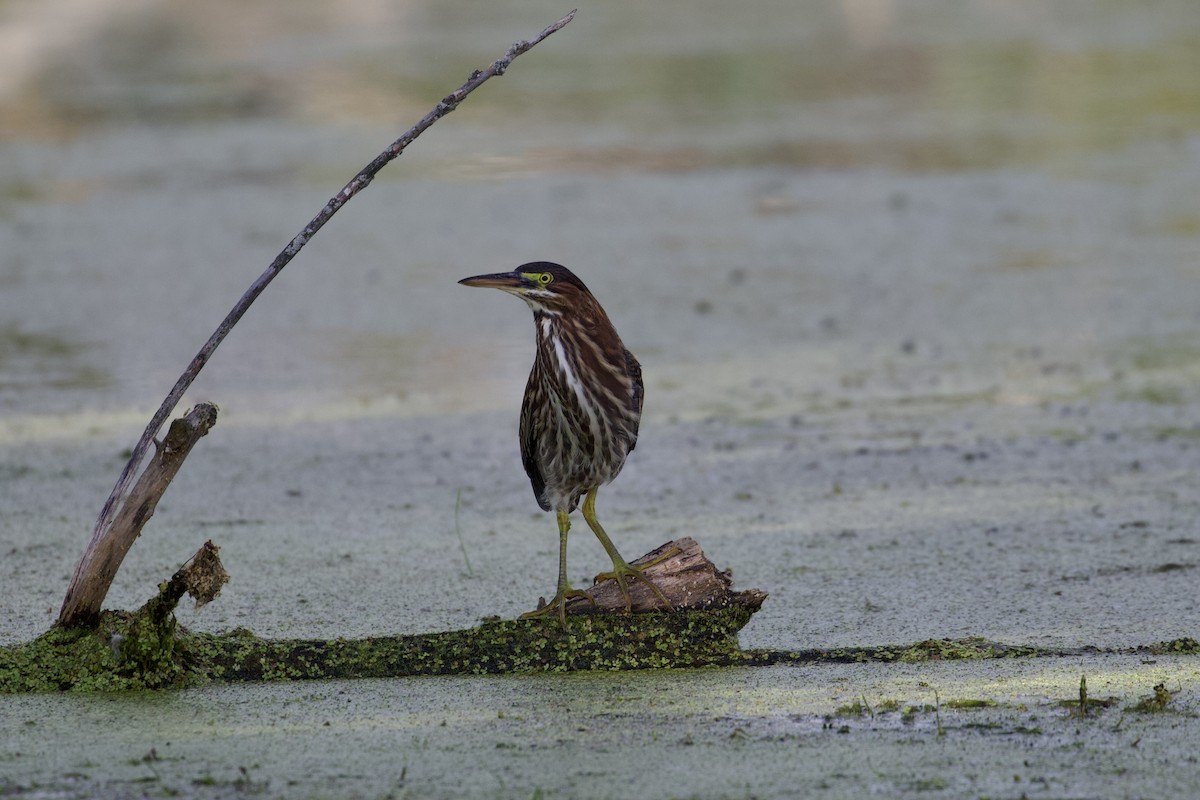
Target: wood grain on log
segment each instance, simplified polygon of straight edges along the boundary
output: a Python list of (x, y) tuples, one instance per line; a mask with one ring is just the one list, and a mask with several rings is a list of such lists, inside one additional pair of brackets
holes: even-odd
[(113, 580), (128, 551), (154, 512), (161, 497), (177, 473), (193, 446), (216, 422), (218, 410), (213, 403), (199, 403), (184, 416), (173, 421), (164, 440), (120, 507), (110, 526), (95, 531), (75, 570), (58, 617), (58, 626), (69, 627), (94, 624)]
[[(735, 593), (731, 589), (732, 580), (729, 571), (720, 571), (705, 555), (696, 541), (689, 536), (664, 544), (632, 562), (633, 566), (649, 565), (644, 568), (644, 575), (654, 582), (675, 610), (707, 610), (723, 608), (736, 604), (758, 608), (766, 598), (766, 593), (756, 590)], [(606, 579), (585, 591), (591, 599), (577, 598), (569, 602), (565, 610), (568, 615), (603, 613), (625, 613), (626, 601), (614, 579)], [(631, 610), (636, 613), (666, 610), (652, 590), (641, 581), (626, 579)]]

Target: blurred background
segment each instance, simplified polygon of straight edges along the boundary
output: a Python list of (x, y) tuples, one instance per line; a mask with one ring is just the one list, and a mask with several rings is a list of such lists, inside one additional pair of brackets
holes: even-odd
[[(1192, 3), (839, 0), (797, 3), (756, 1), (741, 5), (715, 2), (583, 4), (577, 21), (423, 138), (325, 230), (231, 338), (197, 388), (267, 391), (254, 402), (308, 403), (278, 394), (456, 398), (463, 376), (510, 376), (525, 359), (480, 346), (480, 330), (516, 317), (521, 311), (454, 291), (453, 278), (547, 257), (576, 266), (610, 302), (641, 302), (617, 317), (627, 338), (679, 360), (778, 349), (844, 321), (903, 316), (922, 296), (900, 286), (939, 255), (923, 251), (924, 227), (957, 224), (927, 217), (900, 178), (964, 175), (1021, 176), (1026, 202), (1075, 203), (1046, 196), (1055, 180), (1167, 186), (1139, 197), (1131, 223), (1186, 237), (1200, 233), (1193, 186), (1200, 108), (1200, 13)], [(294, 2), (180, 4), (147, 0), (9, 0), (0, 7), (0, 288), (0, 410), (6, 412), (150, 409), (250, 280), (356, 170), (467, 76), (568, 9), (550, 3)], [(1022, 276), (1099, 257), (1085, 236), (1056, 248), (1053, 222), (991, 254), (941, 253), (958, 270), (987, 266)], [(1069, 291), (1014, 327), (1097, 326), (1100, 304)], [(874, 197), (839, 198), (827, 175), (870, 175)], [(1140, 285), (1155, 266), (1130, 250), (1126, 276)], [(817, 293), (828, 314), (797, 314), (796, 299)], [(792, 177), (814, 175), (815, 199), (797, 196)], [(859, 250), (830, 252), (828, 224), (834, 237), (859, 239)], [(1101, 228), (1113, 209), (1083, 188)], [(891, 206), (890, 222), (877, 223), (864, 204)], [(849, 205), (810, 230), (811, 220), (839, 201)], [(844, 293), (828, 282), (869, 285)]]
[[(1055, 600), (1072, 554), (1049, 546), (1101, 504), (1126, 503), (1120, 522), (1162, 518), (1161, 541), (1098, 534), (1087, 542), (1117, 567), (1161, 545), (1196, 511), (1183, 488), (1193, 466), (1200, 363), (1200, 6), (1193, 1), (794, 0), (581, 2), (578, 17), (443, 119), (336, 216), (259, 300), (216, 355), (184, 401), (215, 400), (224, 415), (192, 459), (118, 581), (110, 605), (135, 605), (208, 535), (227, 547), (236, 580), (197, 625), (247, 624), (263, 635), (437, 628), (520, 611), (553, 585), (554, 527), (535, 507), (516, 454), (516, 416), (533, 347), (527, 309), (511, 298), (459, 288), (457, 278), (544, 259), (567, 263), (592, 287), (647, 370), (646, 418), (637, 455), (601, 501), (617, 542), (631, 558), (672, 536), (695, 533), (717, 562), (801, 609), (831, 597), (838, 611), (756, 621), (750, 643), (789, 646), (979, 633), (1075, 640), (1074, 612), (1125, 594), (1099, 580)], [(346, 180), (469, 75), (571, 9), (536, 2), (5, 0), (0, 3), (0, 545), (14, 638), (43, 630), (125, 452), (197, 349), (250, 283)], [(943, 564), (972, 564), (999, 541), (1020, 564), (928, 593)], [(1109, 632), (1118, 640), (1142, 637), (1153, 603)], [(1038, 580), (1051, 604), (1028, 612), (1018, 590)], [(604, 560), (580, 535), (578, 580)], [(982, 626), (970, 599), (985, 590), (1001, 597)], [(373, 603), (407, 616), (380, 624)]]

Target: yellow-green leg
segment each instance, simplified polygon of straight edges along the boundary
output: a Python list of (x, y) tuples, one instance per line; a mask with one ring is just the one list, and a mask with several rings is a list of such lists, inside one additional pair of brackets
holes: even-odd
[(595, 601), (583, 591), (572, 588), (567, 577), (567, 542), (570, 525), (569, 515), (567, 511), (560, 509), (557, 514), (560, 541), (559, 568), (557, 591), (553, 599), (547, 604), (534, 611), (523, 613), (520, 618), (524, 619), (544, 616), (556, 609), (562, 625), (566, 629), (565, 607), (570, 598), (581, 597), (588, 599), (594, 607)]
[[(626, 562), (617, 550), (598, 521), (595, 511), (595, 501), (597, 489), (593, 488), (588, 493), (582, 507), (582, 514), (596, 536), (614, 563), (612, 571), (601, 573), (595, 577), (595, 582), (613, 578), (625, 600), (627, 613), (633, 609), (624, 578), (631, 577), (642, 582), (648, 586), (667, 610), (672, 610), (672, 605), (655, 583), (644, 574), (641, 567), (636, 567)], [(668, 552), (646, 566), (656, 563), (674, 554)]]

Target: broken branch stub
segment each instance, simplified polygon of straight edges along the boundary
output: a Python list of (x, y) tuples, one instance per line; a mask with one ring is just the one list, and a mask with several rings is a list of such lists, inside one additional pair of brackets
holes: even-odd
[(173, 615), (180, 599), (186, 594), (192, 596), (198, 609), (215, 598), (229, 578), (219, 557), (219, 548), (209, 539), (196, 553), (168, 579), (159, 585), (157, 594), (148, 600), (134, 616), (135, 620), (140, 616), (150, 625), (162, 647), (171, 648), (174, 644), (169, 642), (175, 635)]
[[(646, 565), (642, 571), (659, 589), (670, 602), (673, 610), (712, 610), (741, 605), (757, 610), (768, 595), (760, 590), (731, 591), (732, 580), (728, 571), (719, 571), (692, 537), (684, 537), (666, 543), (632, 562), (633, 566)], [(601, 613), (622, 613), (626, 611), (625, 600), (615, 580), (607, 579), (586, 590), (587, 598), (573, 598), (564, 609), (569, 616)], [(641, 581), (626, 578), (631, 611), (636, 613), (665, 610), (652, 590)]]
[[(84, 554), (72, 579), (57, 624), (69, 627), (94, 623), (115, 571), (125, 553), (121, 551), (107, 580), (82, 579), (84, 573), (95, 574), (110, 566), (106, 561), (97, 566), (93, 552), (103, 550), (110, 559), (120, 548), (104, 540), (117, 525), (118, 503), (126, 493), (158, 432), (177, 404), (221, 343), (261, 293), (338, 210), (370, 183), (381, 169), (401, 154), (407, 146), (442, 117), (451, 112), (472, 92), (491, 78), (505, 73), (514, 60), (572, 21), (577, 11), (573, 10), (545, 28), (531, 40), (521, 40), (510, 46), (503, 56), (484, 69), (472, 71), (466, 82), (441, 100), (435, 107), (354, 176), (281, 251), (244, 293), (190, 362), (149, 422), (131, 452), (130, 457), (100, 511)], [(135, 532), (124, 545), (126, 551), (136, 536)]]
[(220, 548), (209, 539), (169, 580), (160, 585), (159, 593), (155, 599), (161, 602), (167, 613), (172, 612), (180, 599), (186, 594), (193, 598), (196, 608), (200, 608), (215, 599), (230, 578), (219, 557)]
[(107, 528), (96, 531), (76, 567), (56, 623), (64, 628), (94, 624), (113, 580), (129, 549), (155, 511), (158, 502), (177, 473), (195, 443), (216, 424), (218, 407), (210, 403), (199, 403), (184, 416), (173, 421), (164, 440), (156, 445), (156, 453), (140, 476)]

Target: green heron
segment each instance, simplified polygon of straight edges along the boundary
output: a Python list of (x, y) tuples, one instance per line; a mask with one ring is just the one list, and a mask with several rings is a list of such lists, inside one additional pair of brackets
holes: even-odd
[(632, 607), (625, 579), (640, 580), (648, 586), (667, 609), (671, 603), (639, 567), (626, 563), (601, 526), (594, 511), (597, 489), (616, 478), (636, 443), (643, 402), (643, 384), (640, 364), (624, 345), (604, 310), (579, 278), (562, 265), (532, 261), (511, 272), (475, 276), (458, 281), (465, 286), (497, 288), (522, 298), (533, 312), (536, 332), (536, 354), (522, 404), (519, 431), (522, 462), (542, 511), (556, 511), (560, 542), (558, 584), (553, 600), (522, 617), (540, 616), (556, 610), (564, 627), (566, 603), (577, 596), (592, 600), (585, 592), (572, 588), (567, 577), (566, 554), (570, 515), (585, 495), (581, 513), (612, 560), (613, 570), (597, 575), (595, 580), (615, 579), (629, 611)]

